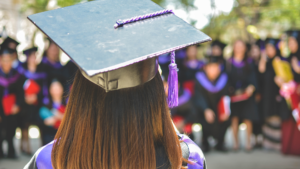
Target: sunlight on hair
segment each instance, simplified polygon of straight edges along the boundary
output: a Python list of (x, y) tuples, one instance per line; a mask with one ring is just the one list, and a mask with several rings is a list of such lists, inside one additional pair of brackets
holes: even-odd
[(194, 132), (198, 132), (202, 130), (202, 125), (200, 124), (193, 124), (192, 129)]
[(242, 130), (246, 130), (247, 129), (247, 125), (244, 123), (243, 123), (239, 125), (239, 129)]
[(40, 133), (38, 127), (36, 126), (30, 126), (29, 129), (29, 137), (32, 138), (39, 138), (40, 137)]
[(21, 130), (22, 129), (18, 128), (16, 130), (15, 136), (17, 139), (21, 139)]

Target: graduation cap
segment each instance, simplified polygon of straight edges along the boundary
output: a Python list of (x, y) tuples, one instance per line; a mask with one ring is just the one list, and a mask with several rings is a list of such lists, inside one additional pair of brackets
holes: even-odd
[(12, 54), (16, 51), (10, 48), (5, 44), (1, 44), (0, 47), (1, 48), (0, 51), (0, 55), (7, 54)]
[(265, 41), (265, 45), (270, 44), (274, 46), (278, 51), (279, 48), (279, 44), (280, 40), (279, 39), (271, 38), (267, 38)]
[[(16, 51), (16, 48), (20, 43), (14, 39), (10, 37), (8, 37), (3, 41), (2, 45), (5, 45), (12, 49)], [(16, 46), (12, 48), (10, 45), (10, 43), (12, 43)]]
[(286, 31), (286, 32), (288, 36), (293, 37), (297, 40), (300, 41), (300, 30), (288, 30), (290, 31)]
[[(171, 10), (165, 10), (156, 4), (150, 1), (132, 0), (123, 1), (117, 0), (103, 0), (99, 1), (93, 1), (32, 15), (27, 17), (69, 56), (80, 69), (84, 77), (108, 91), (106, 92), (138, 86), (151, 80), (157, 72), (158, 63), (156, 57), (163, 54), (172, 52), (171, 58), (169, 81), (174, 84), (168, 89), (172, 96), (169, 96), (169, 106), (176, 105), (176, 100), (177, 94), (175, 90), (177, 82), (177, 67), (175, 63), (175, 51), (189, 46), (212, 40), (212, 39), (173, 14)], [(170, 105), (171, 100), (175, 100), (175, 103)]]
[(30, 54), (34, 53), (32, 52), (37, 52), (38, 48), (36, 47), (32, 47), (30, 48), (29, 48), (23, 51), (23, 55), (24, 53), (27, 57), (31, 55)]
[(223, 62), (223, 58), (219, 56), (216, 56), (206, 55), (205, 60), (205, 64), (214, 63), (222, 63)]
[(221, 42), (222, 41), (216, 40), (214, 40), (213, 42), (212, 40), (211, 47), (216, 46), (220, 47), (221, 50), (225, 50), (224, 49), (227, 45), (226, 44)]

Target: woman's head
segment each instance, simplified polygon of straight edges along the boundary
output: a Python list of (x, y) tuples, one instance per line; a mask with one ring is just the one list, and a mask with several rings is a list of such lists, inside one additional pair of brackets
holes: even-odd
[(59, 60), (59, 49), (57, 45), (53, 43), (50, 43), (49, 47), (46, 52), (46, 53), (48, 60), (52, 61), (53, 62), (58, 62)]
[(221, 72), (221, 67), (219, 63), (210, 63), (204, 66), (204, 70), (207, 76), (210, 80), (216, 80), (220, 74)]
[(12, 63), (13, 61), (12, 54), (8, 53), (2, 53), (0, 56), (0, 61), (1, 69), (4, 71), (2, 72), (9, 73), (12, 68)]
[(58, 100), (62, 99), (64, 90), (62, 85), (59, 81), (55, 79), (55, 81), (54, 79), (50, 85), (49, 89), (49, 93), (52, 99), (54, 100)]
[(266, 43), (266, 53), (267, 55), (270, 59), (275, 57), (277, 53), (276, 47), (273, 45), (268, 43), (267, 45)]
[(299, 44), (296, 38), (294, 37), (289, 37), (288, 44), (289, 48), (291, 52), (292, 53), (296, 53), (299, 49)]
[(112, 168), (116, 169), (123, 168), (156, 168), (155, 150), (155, 146), (163, 145), (173, 168), (178, 168), (181, 164), (181, 154), (179, 142), (172, 124), (168, 109), (162, 80), (159, 74), (147, 83), (136, 87), (107, 92), (105, 90), (86, 79), (80, 72), (77, 72), (73, 85), (64, 119), (55, 138), (60, 141), (55, 143), (52, 153), (52, 163), (55, 169), (74, 169), (85, 168), (89, 169), (96, 168)]
[(245, 55), (247, 48), (245, 43), (241, 40), (237, 40), (237, 42), (236, 40), (233, 47), (234, 57), (245, 57)]
[(189, 46), (186, 51), (187, 59), (188, 60), (196, 60), (197, 58), (197, 46), (195, 45), (191, 46)]

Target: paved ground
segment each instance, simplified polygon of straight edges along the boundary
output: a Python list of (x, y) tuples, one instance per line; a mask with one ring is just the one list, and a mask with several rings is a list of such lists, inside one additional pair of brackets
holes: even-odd
[[(208, 168), (211, 169), (300, 169), (300, 157), (290, 156), (284, 156), (277, 152), (273, 152), (261, 150), (255, 150), (251, 153), (247, 153), (241, 150), (240, 152), (231, 152), (224, 154), (225, 153), (213, 152), (205, 154), (207, 160)], [(30, 160), (30, 157), (21, 155), (18, 160), (0, 160), (0, 169), (22, 169), (25, 164)], [(37, 150), (40, 144), (39, 139), (32, 139), (31, 143), (33, 150)], [(226, 137), (227, 145), (229, 148), (231, 144), (231, 134), (229, 130)], [(19, 140), (15, 138), (15, 145), (19, 146)], [(201, 137), (201, 134), (197, 134), (197, 140), (199, 141)], [(243, 137), (243, 133), (241, 130), (240, 136)], [(4, 149), (6, 149), (6, 145), (4, 145)], [(243, 145), (243, 138), (242, 141), (241, 145)]]

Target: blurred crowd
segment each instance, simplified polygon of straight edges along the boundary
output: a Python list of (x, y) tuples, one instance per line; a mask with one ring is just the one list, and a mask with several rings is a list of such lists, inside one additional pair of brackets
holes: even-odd
[[(42, 144), (45, 145), (52, 141), (63, 117), (68, 97), (68, 93), (72, 86), (72, 80), (77, 70), (76, 66), (71, 60), (63, 66), (60, 61), (60, 51), (57, 45), (49, 39), (47, 39), (49, 45), (44, 53), (41, 61), (37, 63), (37, 54), (38, 48), (33, 46), (23, 51), (23, 54), (26, 55), (26, 60), (24, 63), (19, 61), (18, 57), (17, 48), (19, 42), (10, 37), (4, 37), (1, 45), (0, 54), (0, 93), (1, 97), (0, 112), (0, 159), (5, 157), (14, 159), (17, 158), (13, 140), (17, 127), (21, 128), (21, 142), (20, 146), (21, 152), (31, 156), (33, 153), (30, 146), (30, 141), (28, 131), (30, 125), (35, 125), (39, 127)], [(8, 150), (5, 155), (2, 149), (2, 144), (3, 140), (6, 140), (8, 144)]]
[[(199, 122), (202, 126), (202, 140), (201, 144), (203, 152), (208, 152), (213, 148), (218, 151), (225, 152), (229, 151), (224, 145), (224, 139), (227, 129), (231, 127), (233, 135), (233, 144), (232, 151), (239, 151), (241, 147), (238, 134), (240, 124), (246, 125), (246, 144), (244, 147), (245, 151), (250, 152), (254, 148), (262, 148), (268, 150), (276, 150), (286, 154), (300, 155), (300, 122), (299, 118), (300, 88), (299, 84), (300, 80), (300, 32), (297, 30), (290, 30), (282, 34), (281, 38), (278, 39), (270, 37), (265, 39), (259, 39), (255, 42), (249, 43), (239, 39), (235, 40), (233, 44), (226, 44), (218, 40), (213, 41), (208, 47), (198, 46), (191, 46), (183, 50), (176, 52), (176, 60), (179, 70), (178, 74), (179, 82), (179, 106), (170, 110), (173, 120), (179, 131), (187, 134), (193, 139), (192, 125)], [(169, 54), (158, 57), (165, 81), (165, 86), (167, 89), (168, 67), (170, 58)], [(232, 53), (230, 57), (224, 57), (224, 52), (228, 46), (232, 46)], [(203, 51), (202, 57), (198, 57), (199, 49)], [(211, 138), (214, 138), (215, 142), (211, 145)]]
[[(257, 40), (255, 43), (249, 44), (241, 40), (237, 40), (232, 44), (233, 48), (231, 57), (224, 58), (224, 49), (229, 45), (217, 40), (213, 41), (208, 47), (198, 46), (191, 46), (183, 50), (176, 51), (176, 62), (178, 67), (179, 93), (179, 103), (178, 107), (171, 109), (172, 120), (180, 132), (185, 133), (193, 139), (192, 125), (199, 122), (202, 126), (202, 141), (201, 145), (204, 152), (210, 151), (213, 146), (216, 150), (224, 152), (228, 151), (224, 144), (224, 138), (227, 130), (231, 125), (234, 141), (233, 150), (237, 152), (240, 148), (238, 136), (239, 125), (243, 122), (246, 126), (246, 142), (245, 150), (249, 152), (255, 147), (260, 147), (271, 150), (280, 150), (286, 154), (300, 155), (300, 114), (298, 110), (300, 101), (300, 51), (299, 47), (300, 39), (300, 31), (292, 30), (284, 33), (281, 39), (270, 38)], [(0, 93), (1, 97), (0, 112), (0, 158), (17, 158), (13, 140), (17, 128), (21, 128), (21, 141), (20, 148), (22, 153), (32, 155), (28, 130), (31, 125), (39, 126), (42, 144), (46, 145), (53, 140), (62, 119), (68, 99), (68, 94), (72, 87), (72, 82), (77, 70), (76, 66), (71, 60), (62, 66), (59, 55), (60, 51), (57, 45), (48, 38), (49, 44), (44, 53), (40, 62), (38, 62), (37, 55), (38, 48), (33, 46), (23, 51), (26, 56), (25, 62), (19, 62), (17, 49), (19, 42), (10, 37), (2, 37), (3, 41), (0, 50)], [(158, 57), (167, 95), (170, 53)], [(4, 139), (8, 144), (8, 151), (4, 154), (1, 146)], [(206, 48), (203, 57), (198, 57), (199, 49)], [(215, 140), (216, 144), (212, 146), (209, 140), (212, 136)], [(251, 137), (255, 135), (255, 144), (252, 144)], [(264, 139), (256, 139), (261, 135)]]

